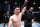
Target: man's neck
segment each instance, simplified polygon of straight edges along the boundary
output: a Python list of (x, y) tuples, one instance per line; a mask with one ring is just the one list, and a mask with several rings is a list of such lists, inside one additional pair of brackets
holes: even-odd
[(31, 12), (30, 9), (29, 12)]
[(8, 12), (7, 14), (9, 14)]
[(15, 14), (17, 16), (20, 14)]

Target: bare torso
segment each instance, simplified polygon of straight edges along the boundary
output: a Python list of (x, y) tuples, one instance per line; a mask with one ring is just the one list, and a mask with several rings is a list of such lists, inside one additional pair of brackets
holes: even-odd
[[(12, 16), (11, 16), (9, 20), (8, 27), (12, 27), (11, 26), (12, 23), (14, 27), (21, 27), (21, 18), (24, 13), (26, 9), (26, 7), (24, 7), (22, 11), (23, 12), (17, 13), (20, 15), (16, 15), (16, 13)], [(16, 11), (16, 10), (15, 9), (15, 11)], [(18, 11), (19, 11), (19, 10), (18, 9)]]
[(13, 15), (12, 19), (13, 19), (12, 23), (13, 21), (13, 26), (16, 27), (21, 27), (21, 15), (15, 16), (17, 15)]

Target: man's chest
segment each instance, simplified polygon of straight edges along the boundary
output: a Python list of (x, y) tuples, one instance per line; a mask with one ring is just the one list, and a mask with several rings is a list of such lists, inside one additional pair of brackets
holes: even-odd
[(21, 21), (21, 17), (19, 16), (15, 16), (13, 20), (14, 22), (18, 22)]

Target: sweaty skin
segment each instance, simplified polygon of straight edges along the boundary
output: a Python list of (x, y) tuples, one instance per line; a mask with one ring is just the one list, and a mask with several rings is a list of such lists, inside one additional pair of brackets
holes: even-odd
[(24, 13), (26, 9), (26, 7), (24, 7), (21, 13), (18, 15), (15, 14), (11, 16), (9, 20), (8, 27), (11, 27), (12, 23), (14, 27), (21, 27), (21, 18)]

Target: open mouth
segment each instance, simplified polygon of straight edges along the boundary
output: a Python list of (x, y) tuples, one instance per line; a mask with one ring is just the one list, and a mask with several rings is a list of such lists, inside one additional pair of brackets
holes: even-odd
[(16, 12), (19, 13), (21, 12)]

